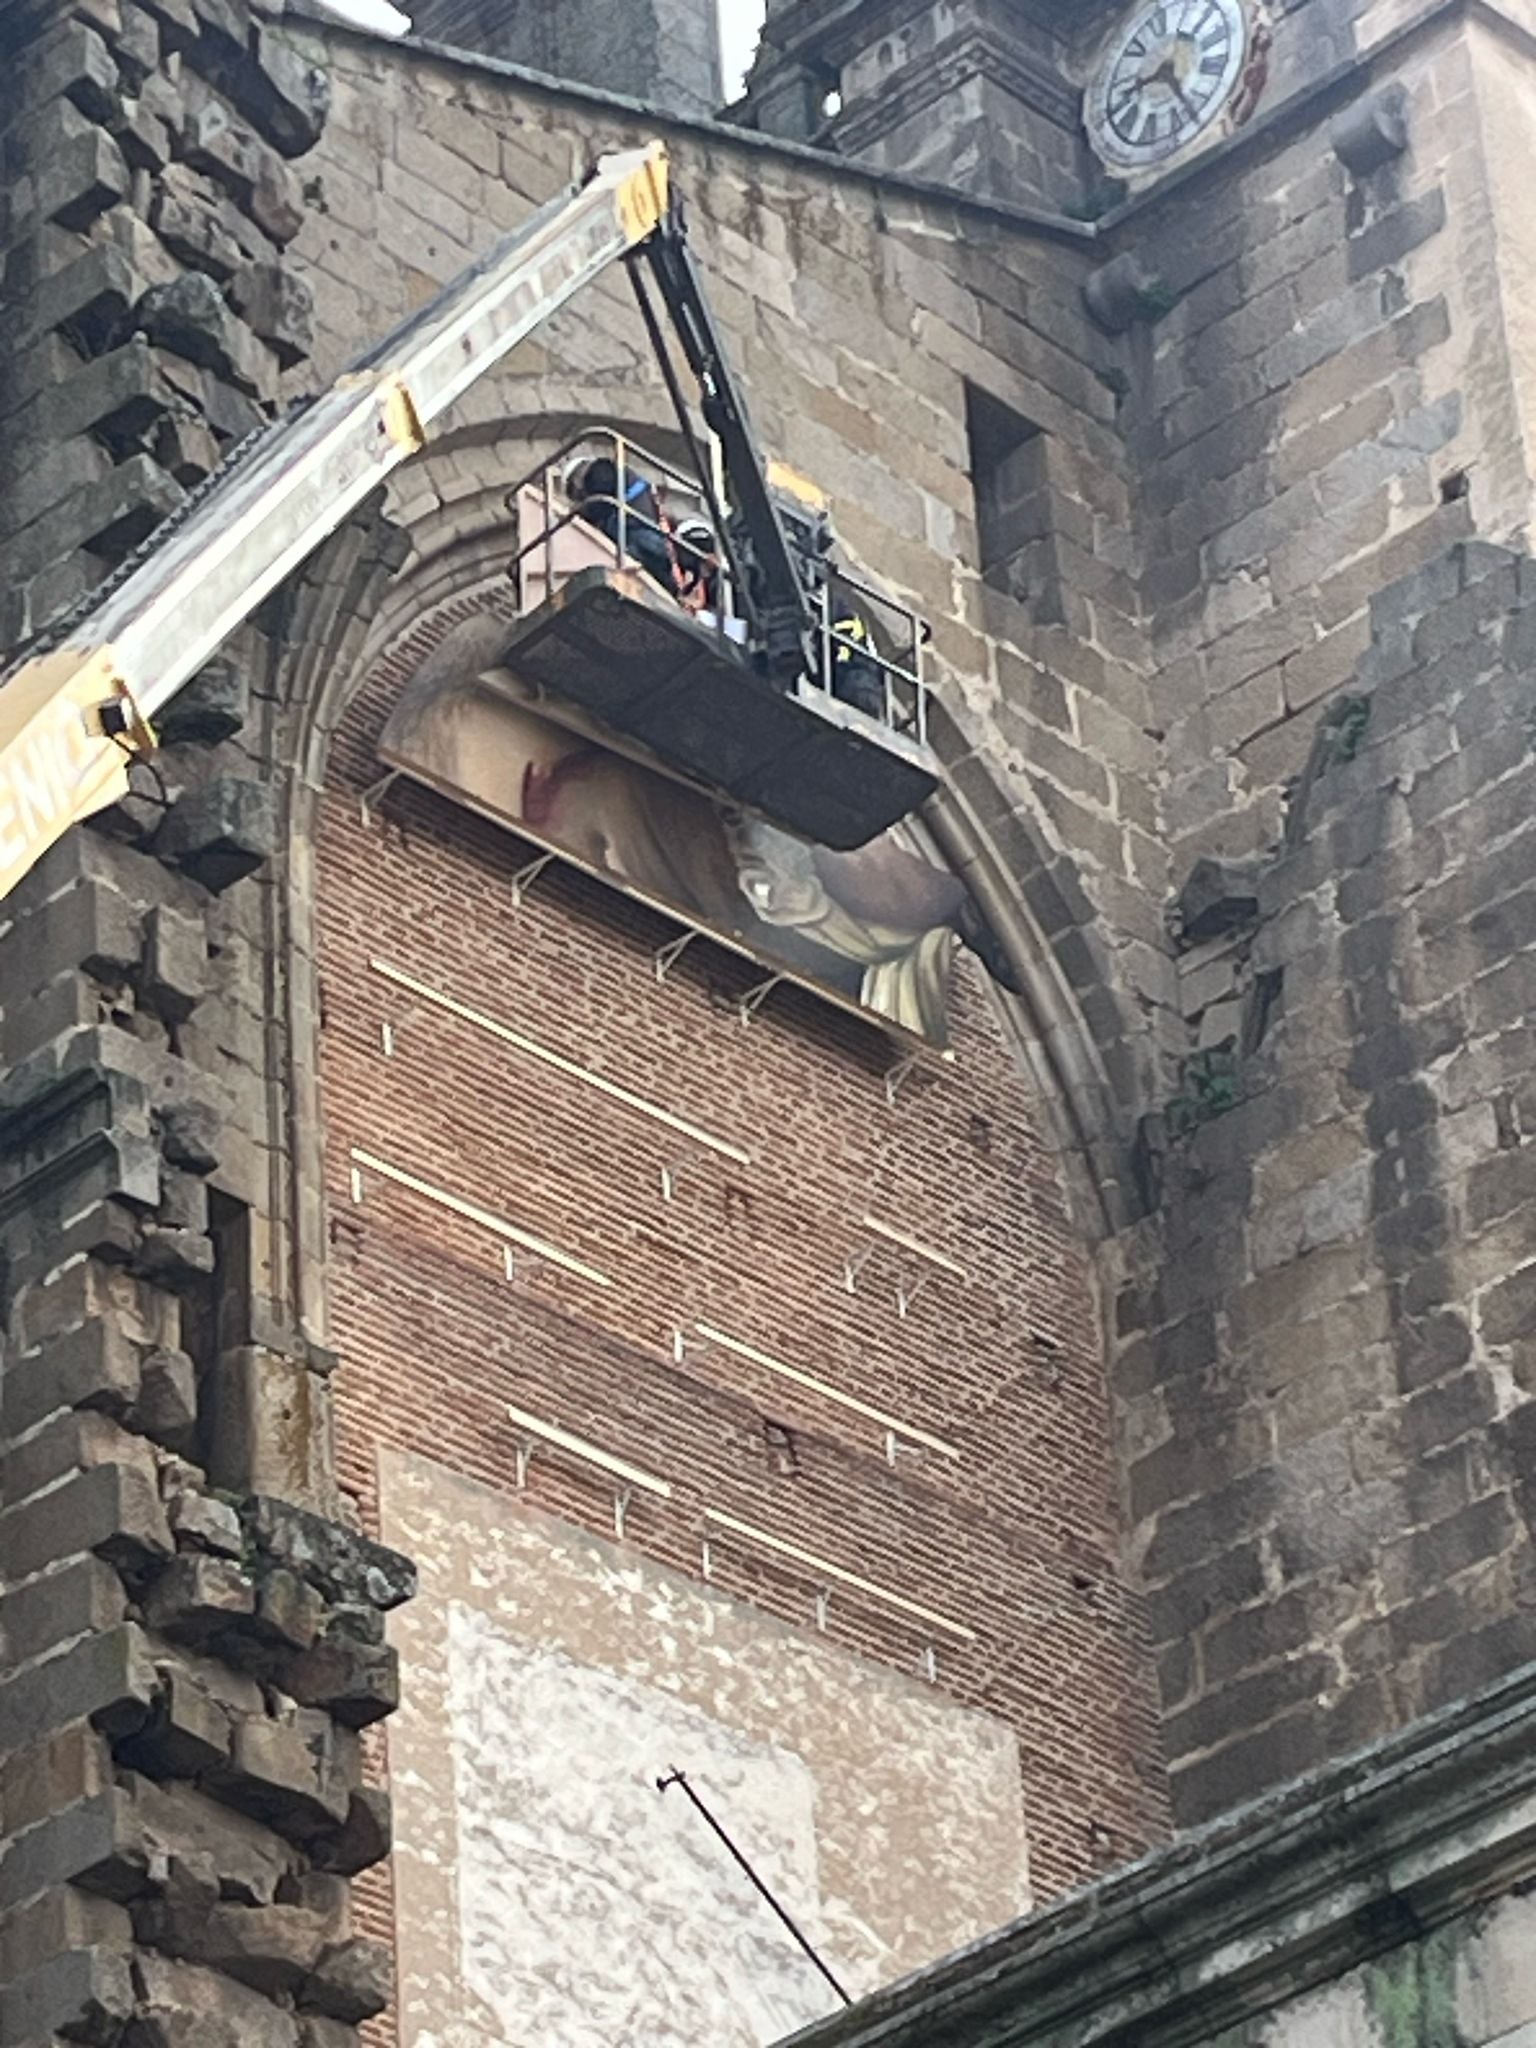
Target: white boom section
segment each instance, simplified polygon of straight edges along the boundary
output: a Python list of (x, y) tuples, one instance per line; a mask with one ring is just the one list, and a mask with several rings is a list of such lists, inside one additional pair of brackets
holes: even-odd
[(602, 159), (586, 185), (544, 208), (295, 416), (230, 465), (133, 573), (69, 632), (65, 643), (22, 663), (0, 683), (0, 901), (68, 826), (122, 794), (133, 750), (153, 743), (149, 721), (252, 612), (394, 469), (424, 445), (427, 428), (474, 383), (607, 266), (643, 241), (666, 213), (666, 149), (659, 144)]

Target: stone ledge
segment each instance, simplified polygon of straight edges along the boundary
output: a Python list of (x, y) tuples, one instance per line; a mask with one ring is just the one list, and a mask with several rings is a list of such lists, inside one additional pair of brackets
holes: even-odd
[(1255, 1802), (792, 2038), (797, 2048), (925, 2048), (937, 2038), (975, 2048), (1085, 2048), (1092, 2042), (1134, 2040), (1138, 2048), (1171, 2048), (1208, 2039), (1496, 1897), (1536, 1873), (1536, 1664), (1481, 1693), (1269, 1798)]

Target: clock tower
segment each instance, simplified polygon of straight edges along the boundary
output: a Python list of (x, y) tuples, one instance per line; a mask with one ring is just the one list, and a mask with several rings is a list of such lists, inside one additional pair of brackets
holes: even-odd
[(823, 0), (771, 0), (763, 40), (738, 117), (763, 130), (864, 159), (883, 169), (918, 176), (976, 196), (1059, 213), (1091, 210), (1091, 194), (1102, 181), (1084, 138), (1082, 85), (1092, 56), (1121, 13), (1100, 0), (1066, 10), (1049, 0), (858, 0), (828, 7)]
[(989, 200), (1089, 220), (1247, 126), (1261, 110), (1316, 82), (1354, 52), (1349, 9), (1278, 8), (1275, 0), (1091, 0), (1071, 9), (1035, 0), (770, 0), (760, 52), (734, 118), (760, 129)]

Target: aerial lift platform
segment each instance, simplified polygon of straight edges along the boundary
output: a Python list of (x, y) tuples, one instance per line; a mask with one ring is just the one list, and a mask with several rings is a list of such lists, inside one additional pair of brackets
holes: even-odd
[(697, 466), (728, 565), (740, 637), (705, 630), (622, 563), (557, 592), (509, 630), (505, 662), (541, 683), (541, 708), (557, 720), (567, 699), (625, 741), (627, 729), (661, 768), (805, 836), (841, 848), (863, 843), (918, 807), (938, 783), (922, 729), (922, 691), (884, 720), (844, 704), (828, 684), (824, 596), (789, 541), (688, 253), (680, 215), (669, 199), (666, 150), (659, 144), (603, 159), (587, 183), (551, 203), (314, 399), (240, 449), (93, 605), (74, 615), (0, 680), (0, 900), (69, 826), (123, 794), (134, 758), (154, 747), (153, 719), (242, 622), (400, 465), (425, 446), (431, 426), (482, 376), (615, 261), (626, 261), (689, 446), (697, 448), (685, 398), (645, 280), (657, 288), (700, 394), (703, 418), (719, 454), (725, 494), (717, 497), (701, 450)]

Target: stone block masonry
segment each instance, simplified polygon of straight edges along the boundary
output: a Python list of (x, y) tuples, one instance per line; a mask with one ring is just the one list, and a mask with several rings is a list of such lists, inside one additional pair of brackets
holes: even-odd
[(1531, 923), (1536, 574), (1525, 556), (1469, 541), (1376, 597), (1371, 644), (1341, 702), (1321, 720), (1278, 857), (1247, 873), (1245, 986), (1231, 1010), (1232, 1079), (1222, 1096), (1186, 1089), (1184, 1120), (1160, 1160), (1162, 1218), (1124, 1246), (1135, 1274), (1118, 1295), (1118, 1365), (1135, 1548), (1160, 1657), (1175, 1808), (1188, 1821), (1220, 1811), (1255, 1783), (1279, 1781), (1536, 1656), (1530, 1596), (1536, 1509), (1529, 1480), (1536, 1413), (1531, 1337)]
[(296, 277), (276, 285), (278, 259), (303, 220), (300, 162), (320, 135), (328, 99), (324, 74), (275, 37), (270, 17), (233, 0), (157, 7), (110, 0), (95, 6), (38, 5), (9, 8), (0, 38), (7, 65), (0, 93), (0, 155), (7, 183), (0, 241), (12, 368), (6, 388), (0, 557), (6, 568), (0, 643), (15, 650), (60, 608), (97, 585), (207, 475), (230, 446), (270, 414), (283, 371), (303, 361), (309, 342), (309, 293)]
[[(348, 1879), (387, 1850), (387, 1803), (365, 1780), (362, 1731), (393, 1706), (398, 1681), (382, 1615), (412, 1588), (407, 1561), (324, 1519), (336, 1501), (326, 1445), (325, 1359), (275, 1309), (265, 1224), (264, 863), (275, 848), (270, 794), (254, 772), (264, 713), (249, 689), (266, 644), (253, 633), (168, 718), (163, 752), (98, 828), (67, 836), (0, 910), (0, 1825), (0, 2042), (335, 2048), (389, 1998), (389, 1950), (353, 1927)], [(300, 170), (327, 110), (324, 75), (273, 38), (270, 15), (224, 0), (97, 0), (95, 5), (11, 7), (1, 25), (4, 291), (11, 367), (4, 398), (0, 640), (13, 653), (59, 608), (96, 585), (262, 420), (308, 346), (308, 293), (274, 269), (302, 219)], [(256, 1340), (274, 1368), (244, 1405), (231, 1399)], [(274, 1387), (306, 1393), (279, 1414)]]

